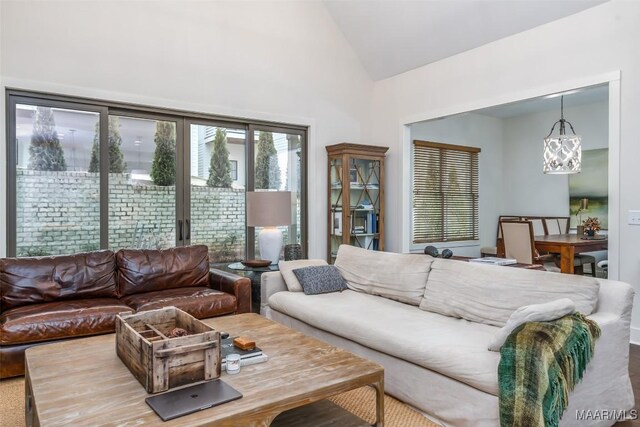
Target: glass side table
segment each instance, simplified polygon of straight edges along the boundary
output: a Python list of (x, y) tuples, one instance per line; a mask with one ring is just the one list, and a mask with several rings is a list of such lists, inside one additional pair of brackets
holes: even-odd
[(260, 272), (279, 271), (279, 268), (277, 264), (273, 264), (265, 267), (251, 267), (243, 265), (241, 262), (236, 262), (228, 265), (227, 268), (234, 270), (245, 271)]
[(211, 268), (217, 269), (233, 273), (243, 277), (248, 277), (251, 281), (252, 293), (252, 312), (260, 314), (261, 292), (261, 275), (265, 272), (272, 272), (279, 271), (278, 264), (265, 267), (248, 267), (239, 262), (229, 264), (225, 263), (214, 263), (210, 264)]

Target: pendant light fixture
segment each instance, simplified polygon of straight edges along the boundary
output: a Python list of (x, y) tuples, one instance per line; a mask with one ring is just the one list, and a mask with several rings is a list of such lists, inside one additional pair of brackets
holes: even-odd
[[(561, 96), (561, 118), (553, 126), (548, 136), (544, 140), (544, 159), (543, 172), (546, 174), (567, 174), (580, 173), (581, 169), (581, 137), (576, 135), (573, 127), (570, 122), (564, 119), (563, 108), (563, 100), (564, 96)], [(573, 135), (566, 135), (565, 130), (565, 123), (569, 125)], [(559, 123), (559, 134), (553, 135), (555, 128)]]

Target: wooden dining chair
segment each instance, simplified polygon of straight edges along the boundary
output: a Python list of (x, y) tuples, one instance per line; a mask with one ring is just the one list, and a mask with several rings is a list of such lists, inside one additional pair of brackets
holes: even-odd
[(494, 256), (492, 257), (498, 256), (499, 248), (502, 237), (502, 234), (500, 224), (501, 220), (520, 220), (520, 216), (508, 215), (500, 215), (498, 219), (497, 228), (496, 246), (488, 247), (482, 247), (480, 251), (481, 253), (481, 257), (490, 256)]
[(534, 236), (544, 235), (547, 234), (546, 229), (544, 223), (544, 218), (542, 217), (523, 217), (522, 220), (527, 220), (531, 222), (532, 223), (533, 233)]
[(560, 269), (546, 256), (540, 256), (535, 247), (534, 236), (534, 230), (532, 221), (526, 220), (501, 220), (500, 225), (506, 258), (515, 258), (519, 263), (532, 264), (541, 264), (549, 271), (560, 272)]
[[(548, 217), (543, 220), (548, 235), (563, 234), (569, 234), (569, 217)], [(584, 265), (590, 264), (591, 273), (592, 277), (596, 277), (596, 260), (594, 256), (583, 254), (574, 254), (574, 271), (582, 275), (584, 270)], [(556, 265), (560, 266), (560, 255), (556, 253)]]

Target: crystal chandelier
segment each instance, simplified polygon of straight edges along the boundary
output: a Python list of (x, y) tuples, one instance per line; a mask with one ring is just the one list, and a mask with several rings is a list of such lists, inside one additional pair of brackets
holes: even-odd
[[(573, 127), (570, 122), (564, 119), (563, 108), (563, 101), (564, 95), (561, 98), (561, 118), (553, 126), (548, 136), (544, 140), (544, 159), (543, 172), (546, 174), (567, 174), (580, 173), (581, 169), (581, 137), (576, 135)], [(565, 122), (571, 129), (573, 135), (565, 135)], [(559, 134), (552, 135), (556, 126), (559, 124)]]

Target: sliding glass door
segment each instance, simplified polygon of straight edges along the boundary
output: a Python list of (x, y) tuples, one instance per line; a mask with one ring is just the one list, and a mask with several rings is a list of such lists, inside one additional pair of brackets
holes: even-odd
[[(253, 176), (252, 187), (253, 191), (288, 191), (292, 193), (291, 208), (292, 223), (277, 227), (283, 232), (283, 249), (288, 244), (300, 244), (305, 240), (302, 214), (305, 208), (303, 194), (303, 190), (306, 186), (304, 180), (306, 175), (303, 169), (304, 165), (304, 149), (305, 133), (291, 129), (282, 128), (271, 126), (251, 126), (251, 132), (253, 151)], [(254, 253), (258, 253), (257, 237), (261, 229), (256, 227), (252, 234), (254, 241), (253, 247)]]
[(177, 200), (183, 200), (182, 187), (178, 185), (178, 157), (182, 157), (177, 149), (177, 134), (178, 120), (111, 114), (109, 118), (109, 170), (108, 201), (109, 223), (109, 249), (134, 248), (161, 249), (181, 244), (184, 239), (184, 215), (178, 211)]
[(255, 230), (246, 226), (246, 191), (292, 191), (292, 224), (282, 225), (285, 243), (301, 243), (305, 255), (305, 178), (306, 129), (252, 123), (242, 119), (224, 118), (93, 100), (9, 90), (8, 95), (7, 129), (7, 255), (12, 256), (36, 256), (66, 254), (101, 249), (141, 248), (158, 249), (191, 244), (206, 244), (213, 262), (230, 262), (255, 257)]
[(100, 171), (89, 172), (89, 167), (93, 143), (100, 141), (100, 109), (93, 109), (69, 103), (38, 101), (26, 98), (15, 98), (10, 107), (8, 133), (13, 144), (8, 144), (8, 204), (14, 215), (8, 215), (9, 221), (8, 239), (10, 255), (23, 256), (40, 256), (70, 253), (97, 249), (101, 246)]
[(188, 226), (190, 231), (187, 244), (204, 244), (208, 246), (211, 259), (217, 262), (231, 262), (245, 259), (246, 224), (245, 213), (245, 193), (247, 186), (246, 160), (247, 150), (247, 135), (246, 128), (242, 126), (212, 122), (197, 121), (187, 123), (187, 128), (190, 152), (186, 169), (188, 173), (185, 178), (190, 181), (188, 212), (185, 217), (190, 218)]

